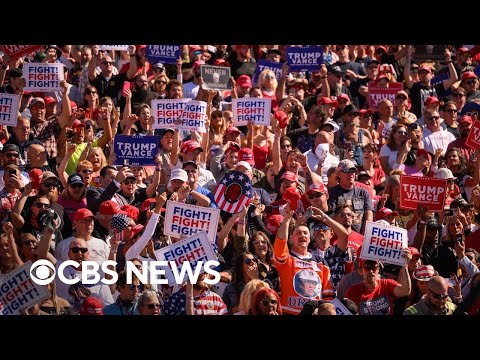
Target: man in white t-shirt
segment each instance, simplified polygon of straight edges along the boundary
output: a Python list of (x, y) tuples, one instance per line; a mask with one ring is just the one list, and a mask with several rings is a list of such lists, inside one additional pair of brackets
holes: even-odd
[(339, 160), (336, 156), (331, 154), (330, 149), (331, 144), (333, 144), (333, 135), (326, 131), (319, 131), (316, 135), (313, 149), (309, 150), (304, 153), (307, 157), (307, 162), (312, 172), (317, 172), (318, 165), (322, 165), (322, 182), (326, 185), (328, 181), (327, 172), (330, 167), (339, 165)]
[(94, 214), (86, 208), (82, 208), (76, 212), (73, 218), (73, 225), (75, 229), (75, 235), (65, 239), (58, 243), (55, 250), (55, 259), (65, 261), (69, 259), (69, 253), (70, 243), (75, 240), (80, 238), (86, 240), (89, 252), (89, 260), (96, 261), (99, 265), (108, 260), (110, 249), (106, 242), (91, 235), (94, 227)]
[(442, 129), (440, 125), (440, 117), (438, 111), (432, 110), (433, 111), (428, 110), (424, 112), (425, 117), (426, 127), (430, 133), (427, 136), (424, 130), (423, 148), (431, 154), (435, 154), (435, 149), (442, 149), (442, 155), (444, 155), (447, 149), (448, 144), (456, 140), (455, 136), (450, 132)]

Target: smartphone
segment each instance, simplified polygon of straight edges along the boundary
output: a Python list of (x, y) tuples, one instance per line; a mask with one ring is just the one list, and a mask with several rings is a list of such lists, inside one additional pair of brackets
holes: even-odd
[(288, 95), (293, 96), (295, 96), (295, 88), (291, 87), (290, 89), (289, 87), (288, 94)]
[(129, 159), (124, 159), (123, 162), (123, 166), (125, 167), (129, 167)]
[(352, 143), (350, 142), (345, 142), (345, 151), (349, 152), (352, 151)]
[(130, 90), (131, 88), (131, 82), (127, 81), (124, 81), (123, 85), (122, 94), (125, 98), (126, 94), (124, 93), (127, 91), (125, 90)]
[(453, 287), (451, 288), (455, 287), (455, 281), (453, 279), (449, 278), (450, 279), (446, 279), (448, 284), (448, 287)]
[(16, 170), (10, 169), (9, 172), (10, 177), (12, 175), (16, 175)]
[(456, 235), (456, 240), (459, 244), (463, 244), (463, 234), (460, 233)]
[(166, 185), (164, 184), (159, 184), (157, 188), (157, 193), (160, 194), (164, 193), (166, 190)]
[(150, 205), (150, 210), (154, 210), (156, 206), (156, 202), (151, 202)]

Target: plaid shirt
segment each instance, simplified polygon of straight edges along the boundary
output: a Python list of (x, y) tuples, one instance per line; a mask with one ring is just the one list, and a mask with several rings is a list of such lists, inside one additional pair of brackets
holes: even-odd
[(36, 140), (38, 140), (42, 142), (50, 158), (56, 158), (58, 150), (57, 147), (57, 139), (61, 131), (60, 125), (58, 121), (58, 116), (50, 120), (37, 123), (31, 121), (31, 132)]

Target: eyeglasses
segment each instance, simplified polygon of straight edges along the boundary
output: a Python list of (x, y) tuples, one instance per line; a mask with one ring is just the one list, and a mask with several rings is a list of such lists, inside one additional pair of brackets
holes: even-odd
[(275, 77), (269, 74), (268, 74), (263, 77), (266, 79), (272, 79)]
[(124, 183), (125, 185), (129, 185), (137, 183), (136, 182), (136, 180), (132, 180), (134, 179), (130, 180), (125, 180)]
[(450, 295), (446, 294), (438, 294), (434, 292), (430, 289), (428, 289), (428, 290), (435, 299), (440, 300), (445, 300)]
[(293, 146), (290, 144), (284, 144), (279, 146), (281, 147), (279, 148), (286, 149), (290, 148)]
[(457, 112), (457, 109), (445, 109), (444, 111), (449, 113), (453, 113), (452, 114)]
[(452, 179), (448, 179), (447, 182), (447, 184), (453, 184), (454, 182), (454, 180)]
[(252, 263), (253, 262), (255, 262), (256, 264), (257, 260), (256, 258), (250, 258), (246, 257), (248, 258), (244, 258), (243, 263), (248, 265)]
[(144, 290), (144, 285), (142, 284), (136, 285), (134, 284), (130, 284), (129, 288), (130, 290), (134, 290), (136, 289), (141, 292)]
[(167, 84), (167, 82), (162, 80), (159, 80), (155, 81), (155, 84)]
[(430, 121), (433, 120), (438, 120), (441, 118), (438, 116), (433, 116), (426, 118)]
[(50, 204), (42, 203), (35, 203), (34, 206), (40, 209), (41, 208), (49, 208), (50, 206)]
[(341, 171), (344, 173), (351, 173), (349, 174), (353, 173), (356, 173), (357, 171), (357, 169), (355, 168), (351, 168), (346, 171)]
[(339, 215), (340, 217), (349, 218), (353, 217), (353, 213), (340, 213)]
[(474, 111), (476, 112), (467, 112), (466, 115), (469, 116), (474, 117), (478, 117), (478, 112)]
[(466, 94), (458, 93), (453, 93), (452, 95), (453, 97), (462, 98), (464, 96), (466, 96)]
[(81, 170), (82, 173), (87, 174), (92, 174), (93, 172), (93, 170), (88, 169), (85, 169)]
[(271, 300), (264, 299), (266, 300), (262, 300), (261, 303), (265, 306), (273, 305), (276, 306), (278, 305), (278, 301), (274, 299), (269, 299)]
[(112, 65), (113, 63), (114, 62), (104, 61), (101, 63), (104, 65)]
[(74, 247), (70, 249), (71, 252), (76, 254), (80, 252), (83, 254), (86, 254), (84, 253), (88, 252), (88, 248), (76, 247)]
[(476, 84), (477, 80), (475, 79), (471, 79), (473, 80), (466, 80), (465, 83), (467, 85), (472, 85)]
[(158, 308), (161, 308), (161, 305), (158, 303), (151, 303), (149, 304), (145, 304), (146, 307), (151, 310)]
[(341, 74), (337, 74), (339, 75), (334, 75), (339, 79), (343, 79), (343, 75)]
[(95, 91), (86, 91), (85, 93), (86, 95), (97, 94), (97, 92)]
[(34, 240), (25, 240), (24, 242), (23, 240), (23, 245), (29, 245), (27, 246), (33, 245), (37, 245), (37, 242)]
[(59, 184), (57, 183), (42, 183), (40, 184), (47, 188), (52, 188), (59, 187)]
[(19, 154), (17, 153), (5, 153), (4, 155), (8, 158), (19, 158)]
[(310, 194), (308, 196), (309, 199), (314, 199), (319, 198), (325, 193), (321, 192), (318, 192)]
[(70, 184), (69, 186), (72, 188), (76, 189), (83, 188), (84, 186), (84, 184)]

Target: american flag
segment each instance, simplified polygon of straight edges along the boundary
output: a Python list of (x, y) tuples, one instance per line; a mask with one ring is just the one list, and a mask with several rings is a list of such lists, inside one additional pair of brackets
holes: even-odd
[(224, 211), (230, 213), (237, 213), (241, 211), (243, 206), (248, 205), (253, 195), (253, 188), (249, 177), (244, 173), (237, 171), (232, 171), (225, 174), (224, 178), (217, 186), (214, 197), (217, 205)]

